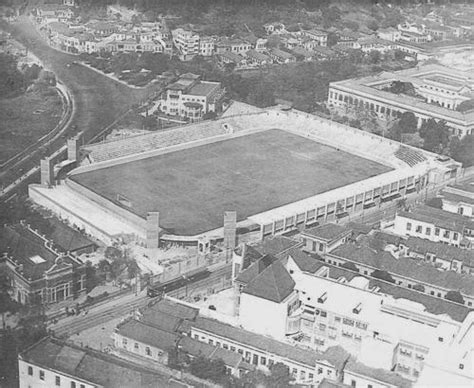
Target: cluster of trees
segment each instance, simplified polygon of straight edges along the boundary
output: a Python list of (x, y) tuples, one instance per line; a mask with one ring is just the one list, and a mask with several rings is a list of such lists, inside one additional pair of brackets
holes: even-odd
[(234, 377), (227, 373), (224, 362), (220, 359), (212, 360), (200, 356), (191, 360), (188, 366), (189, 372), (198, 377), (204, 379), (209, 380), (224, 387), (235, 388), (284, 388), (291, 386), (292, 378), (288, 366), (281, 363), (276, 363), (269, 367), (269, 373), (265, 373), (259, 370), (248, 373), (240, 379)]
[[(10, 298), (11, 284), (5, 267), (0, 265), (0, 314), (2, 314), (2, 326), (4, 331), (0, 338), (0, 380), (3, 386), (10, 387), (17, 386), (18, 380), (18, 353), (30, 346), (42, 338), (47, 335), (46, 322), (46, 318), (43, 308), (37, 300), (33, 300), (31, 305), (27, 306), (20, 306)], [(20, 317), (18, 325), (13, 328), (5, 324), (5, 315), (7, 312), (12, 313), (19, 313)]]
[(104, 255), (105, 259), (102, 259), (98, 264), (98, 271), (103, 277), (110, 278), (115, 281), (121, 278), (125, 274), (127, 279), (132, 279), (136, 277), (139, 271), (137, 263), (130, 255), (129, 249), (120, 249), (114, 246), (110, 246), (105, 249)]
[(25, 64), (21, 67), (21, 71), (18, 67), (18, 62), (14, 55), (6, 53), (0, 53), (0, 95), (2, 98), (13, 97), (25, 91), (27, 87), (40, 78), (40, 74), (42, 73), (42, 68), (36, 64), (28, 65)]

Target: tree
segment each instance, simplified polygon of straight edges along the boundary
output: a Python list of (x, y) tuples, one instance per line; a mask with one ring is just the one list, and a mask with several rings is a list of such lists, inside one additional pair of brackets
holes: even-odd
[(368, 63), (372, 64), (376, 64), (380, 62), (381, 60), (381, 54), (379, 51), (375, 50), (371, 50), (368, 54)]
[(466, 112), (474, 109), (474, 99), (469, 99), (471, 100), (464, 101), (459, 104), (456, 109), (457, 111), (462, 112)]
[(415, 284), (412, 288), (415, 290), (422, 292), (425, 292), (425, 287), (423, 285), (419, 284)]
[(403, 112), (398, 122), (399, 128), (400, 126), (401, 133), (415, 133), (417, 130), (418, 121), (414, 113), (410, 112)]
[(442, 209), (443, 200), (439, 197), (434, 197), (426, 202), (427, 205), (434, 208), (441, 209)]
[(450, 147), (450, 156), (455, 160), (462, 163), (463, 167), (469, 167), (474, 165), (474, 134), (464, 136), (461, 140), (455, 136), (451, 138)]
[(420, 136), (424, 139), (423, 148), (427, 150), (438, 153), (442, 153), (447, 146), (449, 142), (450, 131), (445, 121), (441, 120), (437, 122), (437, 121), (431, 118), (424, 122), (420, 128)]
[(261, 78), (258, 83), (252, 85), (249, 93), (247, 97), (247, 102), (252, 105), (259, 106), (257, 107), (263, 108), (271, 106), (275, 104), (275, 89), (273, 85), (269, 82)]
[(198, 356), (191, 361), (190, 366), (190, 372), (197, 377), (215, 382), (216, 383), (222, 382), (227, 375), (225, 364), (222, 359), (212, 360), (208, 359), (202, 356)]
[(7, 274), (6, 269), (2, 264), (0, 267), (0, 312), (2, 315), (2, 326), (5, 330), (5, 313), (11, 310), (13, 306), (13, 302), (11, 298), (10, 293), (12, 289), (10, 278)]
[(341, 267), (355, 272), (359, 272), (359, 270), (355, 264), (351, 262), (346, 262), (342, 264)]
[(464, 299), (459, 291), (455, 291), (451, 290), (446, 293), (445, 298), (446, 299), (460, 304), (464, 304)]
[(372, 19), (374, 20), (370, 20), (367, 24), (367, 26), (370, 30), (374, 31), (377, 31), (379, 29), (379, 25), (376, 20)]
[(290, 386), (293, 379), (290, 374), (289, 367), (286, 365), (278, 362), (274, 364), (270, 367), (270, 387), (281, 388), (285, 388)]
[(374, 270), (371, 274), (372, 277), (383, 280), (388, 282), (395, 283), (395, 281), (393, 278), (387, 271), (383, 270)]

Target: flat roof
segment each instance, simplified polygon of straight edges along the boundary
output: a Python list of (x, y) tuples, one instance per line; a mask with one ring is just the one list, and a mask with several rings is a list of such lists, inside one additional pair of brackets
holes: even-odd
[(195, 235), (222, 227), (224, 211), (235, 210), (239, 221), (244, 220), (250, 216), (301, 200), (390, 171), (391, 168), (282, 130), (276, 129), (263, 131), (174, 152), (72, 175), (70, 179), (106, 198), (119, 206), (123, 206), (117, 200), (118, 193), (132, 202), (129, 210), (144, 218), (149, 211), (160, 211), (160, 226), (170, 234)]
[(200, 81), (200, 82), (193, 86), (191, 88), (186, 94), (192, 95), (203, 96), (208, 96), (215, 90), (220, 88), (220, 83), (216, 82), (214, 82)]

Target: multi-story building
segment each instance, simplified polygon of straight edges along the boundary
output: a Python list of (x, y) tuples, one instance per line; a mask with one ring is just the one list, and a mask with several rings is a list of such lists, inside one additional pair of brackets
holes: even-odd
[(5, 265), (12, 285), (12, 296), (15, 301), (23, 304), (40, 302), (44, 304), (54, 303), (78, 297), (86, 291), (86, 266), (81, 260), (68, 252), (60, 251), (58, 246), (28, 225), (23, 223), (18, 225), (3, 227), (0, 234), (0, 244), (2, 256), (0, 260), (0, 265)]
[(312, 40), (317, 41), (319, 45), (325, 47), (327, 46), (328, 34), (327, 32), (319, 30), (302, 30), (301, 33), (302, 35), (311, 39)]
[(320, 226), (318, 226), (304, 230), (301, 235), (303, 242), (303, 249), (307, 251), (321, 255), (326, 254), (346, 242), (352, 233), (351, 229), (345, 227), (337, 224), (328, 223)]
[(179, 52), (181, 60), (188, 60), (192, 59), (195, 55), (199, 55), (200, 51), (200, 39), (199, 35), (193, 32), (182, 28), (179, 28), (172, 31), (172, 35), (173, 43)]
[(244, 40), (236, 38), (228, 39), (230, 38), (223, 38), (216, 42), (216, 53), (219, 54), (226, 52), (231, 52), (231, 53), (243, 55), (252, 48), (252, 44)]
[[(427, 295), (418, 297), (417, 292), (409, 290), (403, 296), (387, 291), (385, 287), (400, 288), (385, 282), (374, 283), (362, 275), (337, 267), (333, 270), (319, 263), (319, 268), (308, 271), (309, 267), (301, 259), (293, 260), (294, 252), (289, 252), (284, 274), (281, 261), (275, 260), (252, 279), (245, 287), (236, 289), (240, 298), (239, 313), (239, 322), (244, 328), (259, 334), (273, 335), (277, 339), (290, 342), (297, 346), (312, 348), (322, 352), (335, 346), (341, 346), (371, 368), (383, 368), (387, 373), (392, 370), (412, 381), (416, 380), (423, 368), (423, 361), (432, 353), (443, 352), (443, 347), (452, 345), (453, 338), (458, 338), (473, 319), (467, 307), (440, 300), (438, 307), (434, 308), (435, 299)], [(283, 328), (269, 332), (268, 321), (274, 326)], [(411, 292), (414, 300), (423, 300), (420, 304), (408, 301)], [(261, 266), (255, 261), (247, 270)], [(293, 281), (285, 280), (289, 276)], [(281, 331), (286, 325), (286, 332)]]
[[(468, 72), (460, 71), (437, 65), (429, 65), (393, 73), (384, 72), (376, 76), (345, 80), (331, 83), (329, 89), (328, 104), (331, 109), (348, 111), (364, 109), (371, 112), (381, 120), (390, 121), (395, 119), (404, 112), (413, 112), (418, 119), (419, 124), (431, 118), (438, 120), (444, 120), (451, 129), (454, 135), (462, 136), (470, 134), (474, 129), (474, 111), (461, 112), (456, 110), (459, 104), (469, 99), (473, 86), (473, 79)], [(390, 91), (390, 86), (396, 81), (412, 83), (416, 94), (395, 94)]]
[(215, 39), (211, 37), (201, 37), (199, 43), (199, 55), (206, 56), (212, 56), (215, 50)]
[(395, 42), (399, 41), (401, 38), (401, 33), (399, 30), (392, 27), (387, 27), (389, 28), (378, 29), (376, 33), (379, 38), (382, 39), (390, 41)]
[(393, 230), (394, 233), (401, 236), (411, 236), (423, 238), (436, 242), (440, 242), (459, 247), (471, 248), (474, 239), (474, 221), (464, 216), (446, 211), (426, 206), (422, 206), (410, 212), (403, 211), (398, 212), (395, 218)]
[(440, 195), (442, 199), (442, 209), (449, 212), (458, 214), (472, 218), (474, 217), (474, 178), (473, 178), (461, 184), (449, 185), (441, 191)]
[(71, 388), (105, 388), (128, 387), (142, 388), (157, 387), (189, 387), (196, 386), (191, 382), (186, 383), (174, 377), (172, 370), (167, 374), (162, 367), (159, 372), (135, 363), (121, 359), (109, 354), (96, 351), (86, 347), (82, 347), (50, 337), (47, 337), (24, 351), (18, 356), (19, 378), (19, 388), (26, 388), (64, 387)]
[(189, 73), (181, 76), (178, 81), (168, 86), (160, 101), (160, 108), (164, 113), (189, 119), (191, 121), (199, 121), (206, 114), (210, 112), (219, 112), (222, 107), (222, 101), (226, 90), (222, 88), (220, 82), (201, 81), (199, 76)]

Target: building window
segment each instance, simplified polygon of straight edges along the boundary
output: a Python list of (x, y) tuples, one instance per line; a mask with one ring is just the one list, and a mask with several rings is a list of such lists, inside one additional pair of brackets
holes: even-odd
[(43, 380), (43, 382), (45, 378), (45, 374), (43, 370), (40, 370), (39, 372), (39, 376), (40, 380)]
[(76, 388), (76, 382), (72, 381), (71, 382), (71, 388)]
[(312, 381), (314, 377), (314, 374), (313, 373), (309, 373), (308, 378), (311, 382)]
[(464, 368), (464, 364), (459, 364), (459, 369), (463, 370)]
[(439, 228), (435, 228), (435, 236), (439, 236), (440, 232), (440, 229)]
[(355, 380), (351, 380), (351, 387), (356, 387), (356, 381)]
[(60, 386), (61, 385), (60, 376), (55, 376), (55, 384), (56, 386)]
[(319, 245), (319, 251), (322, 252), (324, 250), (324, 246), (321, 242)]
[(209, 344), (212, 345), (213, 345), (213, 340), (211, 339), (209, 339)]
[(266, 365), (266, 358), (262, 356), (260, 358), (260, 362), (262, 365)]
[(126, 338), (122, 338), (122, 343), (123, 347), (126, 347), (127, 343), (127, 339)]
[(85, 385), (84, 384), (80, 384), (80, 388), (85, 388)]
[(430, 234), (431, 236), (431, 228), (429, 227), (427, 227), (425, 233), (425, 234), (429, 236)]
[(453, 238), (454, 240), (458, 240), (458, 233), (456, 232), (453, 233)]
[(145, 349), (145, 352), (147, 356), (151, 356), (151, 351), (150, 347), (147, 346)]
[(447, 230), (443, 233), (443, 237), (449, 239), (450, 232)]
[(33, 374), (33, 367), (29, 366), (28, 367), (28, 375), (32, 376)]
[(416, 232), (418, 233), (422, 233), (422, 226), (421, 225), (417, 225), (416, 228)]
[(134, 349), (138, 350), (139, 349), (139, 345), (136, 341), (134, 344)]

